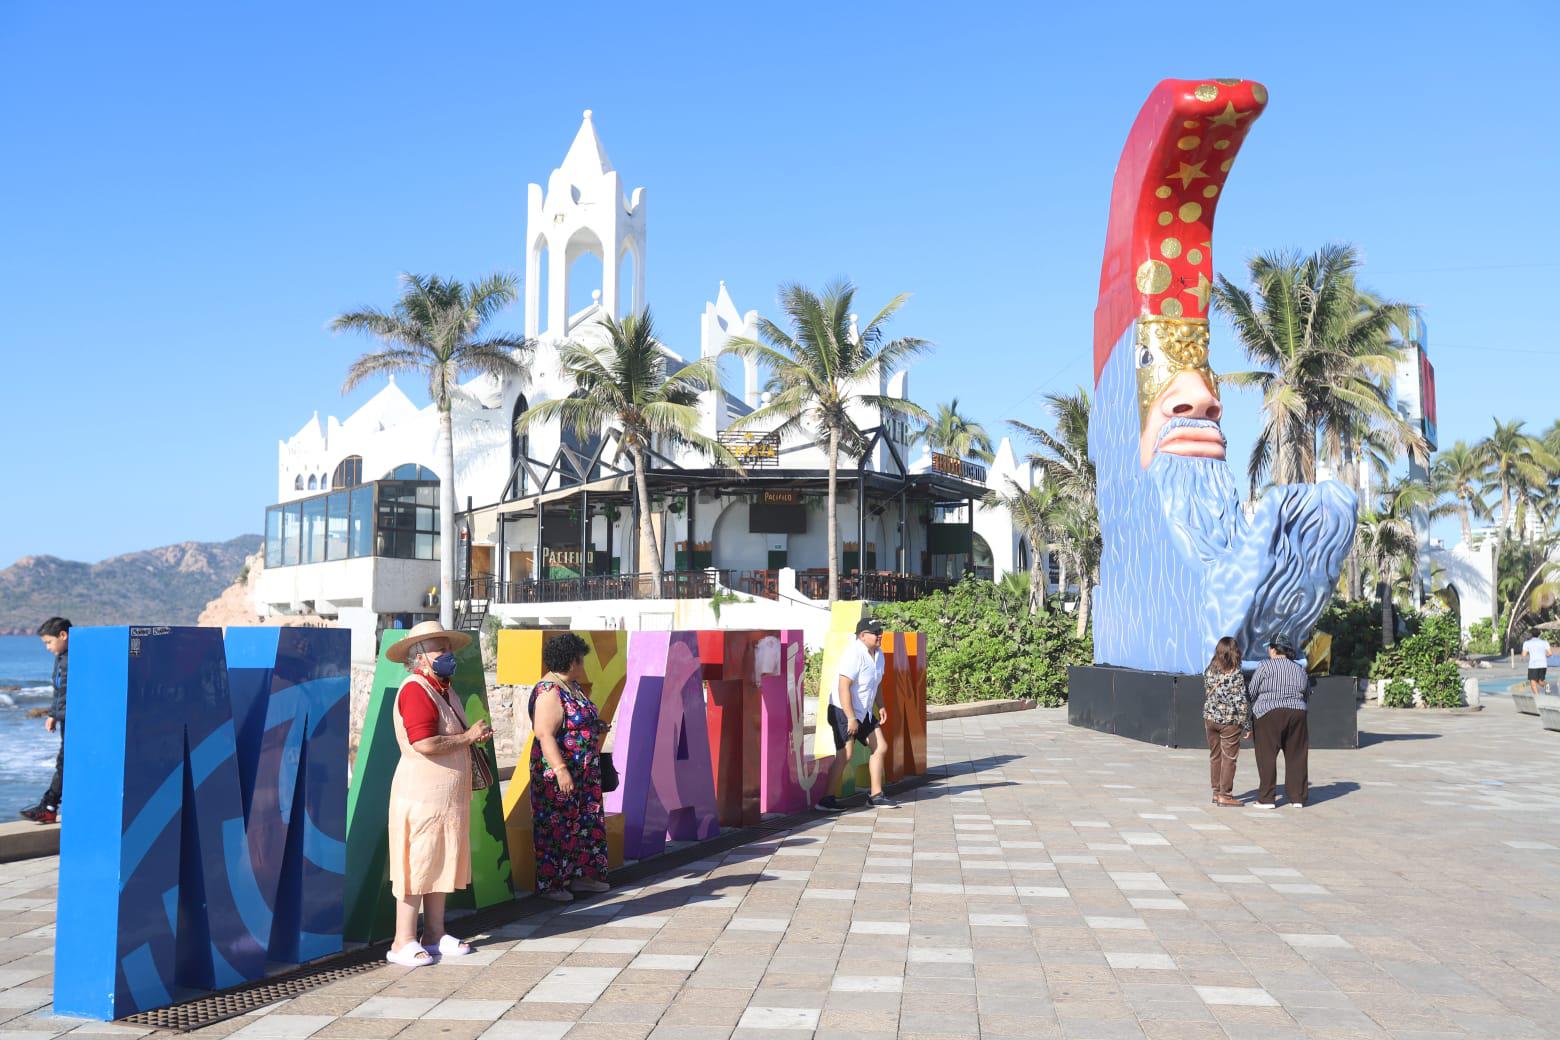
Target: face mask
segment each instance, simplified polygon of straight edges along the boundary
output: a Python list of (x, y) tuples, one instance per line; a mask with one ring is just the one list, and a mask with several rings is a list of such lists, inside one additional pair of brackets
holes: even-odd
[(451, 653), (444, 653), (435, 658), (430, 665), (434, 674), (442, 678), (448, 678), (455, 673), (457, 665), (456, 657)]

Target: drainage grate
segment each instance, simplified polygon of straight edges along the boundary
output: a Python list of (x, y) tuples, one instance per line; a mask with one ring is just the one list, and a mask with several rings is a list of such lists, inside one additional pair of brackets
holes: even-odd
[(260, 981), (244, 987), (211, 994), (182, 1003), (133, 1015), (123, 1019), (122, 1023), (183, 1032), (190, 1031), (254, 1011), (283, 999), (291, 998), (321, 986), (368, 971), (384, 963), (382, 948), (373, 948), (335, 957), (318, 966), (305, 966), (275, 978)]

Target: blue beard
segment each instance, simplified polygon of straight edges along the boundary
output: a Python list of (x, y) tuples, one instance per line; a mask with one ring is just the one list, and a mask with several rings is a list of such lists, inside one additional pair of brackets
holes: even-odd
[(1354, 534), (1355, 495), (1338, 482), (1277, 487), (1265, 496), (1248, 519), (1226, 461), (1156, 454), (1146, 471), (1139, 465), (1140, 426), (1130, 328), (1102, 372), (1091, 416), (1090, 452), (1096, 463), (1103, 549), (1094, 620), (1095, 662), (1178, 674), (1202, 672), (1219, 637), (1234, 636), (1247, 659), (1260, 658), (1268, 641), (1281, 634), (1301, 646), (1331, 597)]

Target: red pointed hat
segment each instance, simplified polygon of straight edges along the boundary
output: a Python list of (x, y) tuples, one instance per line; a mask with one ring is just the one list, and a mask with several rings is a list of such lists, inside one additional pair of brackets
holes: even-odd
[(1134, 320), (1144, 316), (1206, 320), (1213, 273), (1211, 243), (1214, 214), (1227, 177), (1250, 125), (1259, 117), (1267, 102), (1267, 89), (1255, 81), (1228, 78), (1197, 80), (1166, 79), (1159, 83), (1142, 106), (1127, 139), (1115, 174), (1094, 331), (1095, 380), (1099, 378), (1114, 346)]

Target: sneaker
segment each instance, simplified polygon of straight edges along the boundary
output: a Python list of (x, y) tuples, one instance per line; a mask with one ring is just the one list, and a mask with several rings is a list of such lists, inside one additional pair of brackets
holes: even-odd
[(562, 903), (572, 902), (575, 898), (574, 894), (566, 889), (559, 888), (557, 889), (551, 889), (541, 893), (542, 897), (551, 901)]
[(38, 815), (45, 810), (39, 805), (20, 810), (19, 815), (26, 819), (36, 821)]
[(1248, 804), (1254, 808), (1267, 810), (1276, 809), (1277, 807), (1277, 802), (1270, 802), (1254, 801)]
[(1306, 803), (1302, 802), (1289, 802), (1288, 805), (1293, 808), (1298, 809), (1303, 809)]
[(867, 807), (893, 809), (899, 807), (899, 804), (895, 801), (882, 794), (878, 794), (869, 796), (866, 802)]
[(610, 885), (605, 881), (583, 878), (577, 878), (570, 884), (575, 893), (604, 893), (610, 890)]
[(816, 807), (820, 811), (831, 813), (841, 813), (845, 811), (834, 796), (830, 795), (820, 799)]
[(29, 817), (34, 822), (38, 824), (56, 824), (58, 821), (58, 811), (50, 809), (39, 809), (36, 813)]

